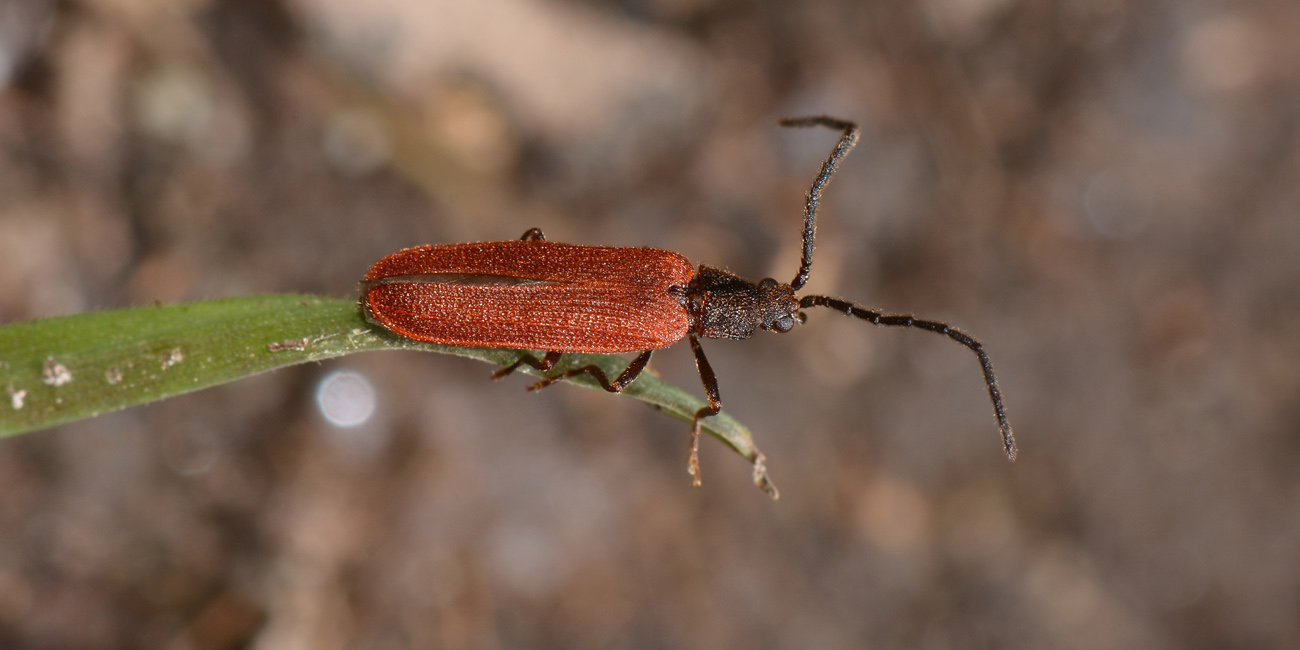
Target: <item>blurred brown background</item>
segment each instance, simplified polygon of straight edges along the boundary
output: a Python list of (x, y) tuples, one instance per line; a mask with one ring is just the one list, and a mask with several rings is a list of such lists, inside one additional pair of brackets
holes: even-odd
[[(1300, 648), (1300, 5), (1291, 0), (841, 0), (413, 1), (281, 0), (0, 0), (0, 321), (99, 309), (280, 291), (349, 296), (372, 261), (411, 244), (514, 238), (535, 225), (560, 242), (666, 247), (753, 278), (794, 276), (803, 194), (836, 135), (776, 128), (777, 117), (822, 112), (861, 122), (865, 136), (827, 192), (810, 290), (954, 322), (984, 340), (1000, 372), (1022, 457), (1007, 464), (972, 354), (924, 332), (878, 329), (820, 309), (790, 335), (706, 343), (728, 411), (752, 427), (784, 496), (772, 503), (750, 484), (748, 464), (710, 439), (703, 444), (704, 487), (692, 490), (685, 472), (687, 426), (632, 401), (564, 385), (527, 395), (521, 378), (488, 383), (489, 366), (443, 356), (387, 352), (300, 367), (0, 443), (0, 648), (1148, 648)], [(363, 373), (380, 392), (380, 413), (359, 428), (334, 429), (313, 399), (320, 379), (337, 368)], [(664, 377), (698, 392), (690, 351), (684, 344), (654, 358)]]

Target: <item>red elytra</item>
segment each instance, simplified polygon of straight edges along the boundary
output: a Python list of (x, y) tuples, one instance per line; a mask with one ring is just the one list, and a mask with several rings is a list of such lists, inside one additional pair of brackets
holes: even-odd
[(843, 132), (809, 191), (806, 203), (801, 264), (795, 279), (787, 285), (767, 277), (756, 284), (719, 269), (700, 264), (697, 271), (681, 254), (653, 248), (583, 246), (548, 242), (536, 227), (516, 241), (431, 245), (405, 249), (382, 259), (371, 268), (363, 281), (361, 303), (367, 319), (398, 334), (419, 340), (462, 346), (548, 350), (541, 361), (529, 353), (491, 375), (497, 380), (525, 364), (547, 373), (565, 353), (641, 352), (613, 382), (600, 367), (589, 365), (548, 377), (528, 388), (532, 391), (580, 374), (590, 374), (606, 391), (619, 393), (645, 369), (654, 350), (689, 339), (709, 404), (696, 412), (692, 422), (688, 471), (699, 486), (698, 448), (701, 419), (717, 414), (723, 408), (716, 379), (697, 338), (748, 339), (760, 329), (784, 333), (805, 320), (804, 308), (827, 307), (878, 325), (912, 327), (944, 335), (971, 349), (978, 357), (1008, 458), (1014, 461), (1017, 450), (990, 360), (978, 340), (944, 323), (901, 314), (886, 314), (829, 296), (795, 296), (809, 276), (814, 248), (815, 220), (822, 192), (845, 155), (857, 144), (859, 130), (853, 123), (824, 116), (783, 119), (780, 125), (794, 127), (823, 126)]
[(394, 253), (376, 263), (367, 274), (364, 303), (372, 320), (397, 333), (415, 339), (453, 345), (602, 353), (640, 351), (665, 347), (685, 338), (690, 324), (687, 313), (670, 292), (673, 286), (686, 286), (695, 274), (692, 264), (680, 254), (660, 249), (583, 246), (534, 240), (524, 240), (413, 247)]

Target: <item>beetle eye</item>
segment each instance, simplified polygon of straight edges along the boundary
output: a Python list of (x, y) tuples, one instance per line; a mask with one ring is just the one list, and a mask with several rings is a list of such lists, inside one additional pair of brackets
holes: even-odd
[(794, 319), (789, 315), (783, 315), (773, 321), (772, 326), (777, 332), (784, 333), (789, 331), (794, 327), (795, 323)]
[(777, 281), (772, 278), (764, 278), (759, 282), (758, 287), (761, 289), (769, 289), (776, 286), (778, 284)]

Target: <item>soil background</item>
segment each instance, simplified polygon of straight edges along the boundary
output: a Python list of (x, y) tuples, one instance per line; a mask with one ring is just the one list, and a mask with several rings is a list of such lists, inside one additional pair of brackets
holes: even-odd
[[(664, 247), (753, 279), (794, 277), (804, 193), (836, 134), (776, 127), (778, 117), (825, 113), (860, 122), (864, 136), (826, 192), (809, 290), (951, 322), (982, 339), (997, 367), (1022, 453), (1007, 463), (973, 355), (938, 335), (873, 326), (819, 309), (790, 334), (705, 342), (727, 411), (752, 428), (783, 497), (774, 503), (751, 485), (748, 464), (712, 439), (703, 442), (703, 488), (686, 476), (687, 426), (633, 401), (565, 385), (527, 394), (523, 377), (489, 383), (490, 366), (444, 356), (386, 351), (303, 366), (0, 442), (0, 646), (7, 648), (360, 648), (1300, 648), (1300, 47), (1300, 5), (1292, 0), (829, 0), (425, 1), (267, 0), (0, 0), (0, 321), (270, 292), (352, 296), (370, 263), (417, 244), (511, 239), (536, 226), (557, 242)], [(317, 385), (338, 369), (362, 374), (379, 394), (378, 412), (361, 427), (335, 429), (316, 408)], [(673, 383), (699, 392), (691, 351), (684, 343), (655, 356), (654, 368)]]

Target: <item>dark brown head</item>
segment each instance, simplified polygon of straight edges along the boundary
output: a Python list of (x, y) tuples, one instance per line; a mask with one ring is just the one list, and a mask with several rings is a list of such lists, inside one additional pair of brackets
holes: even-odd
[(684, 303), (692, 319), (692, 329), (699, 336), (708, 338), (745, 339), (752, 337), (759, 329), (786, 333), (802, 320), (799, 302), (791, 286), (767, 277), (755, 284), (724, 270), (702, 265), (684, 295)]

